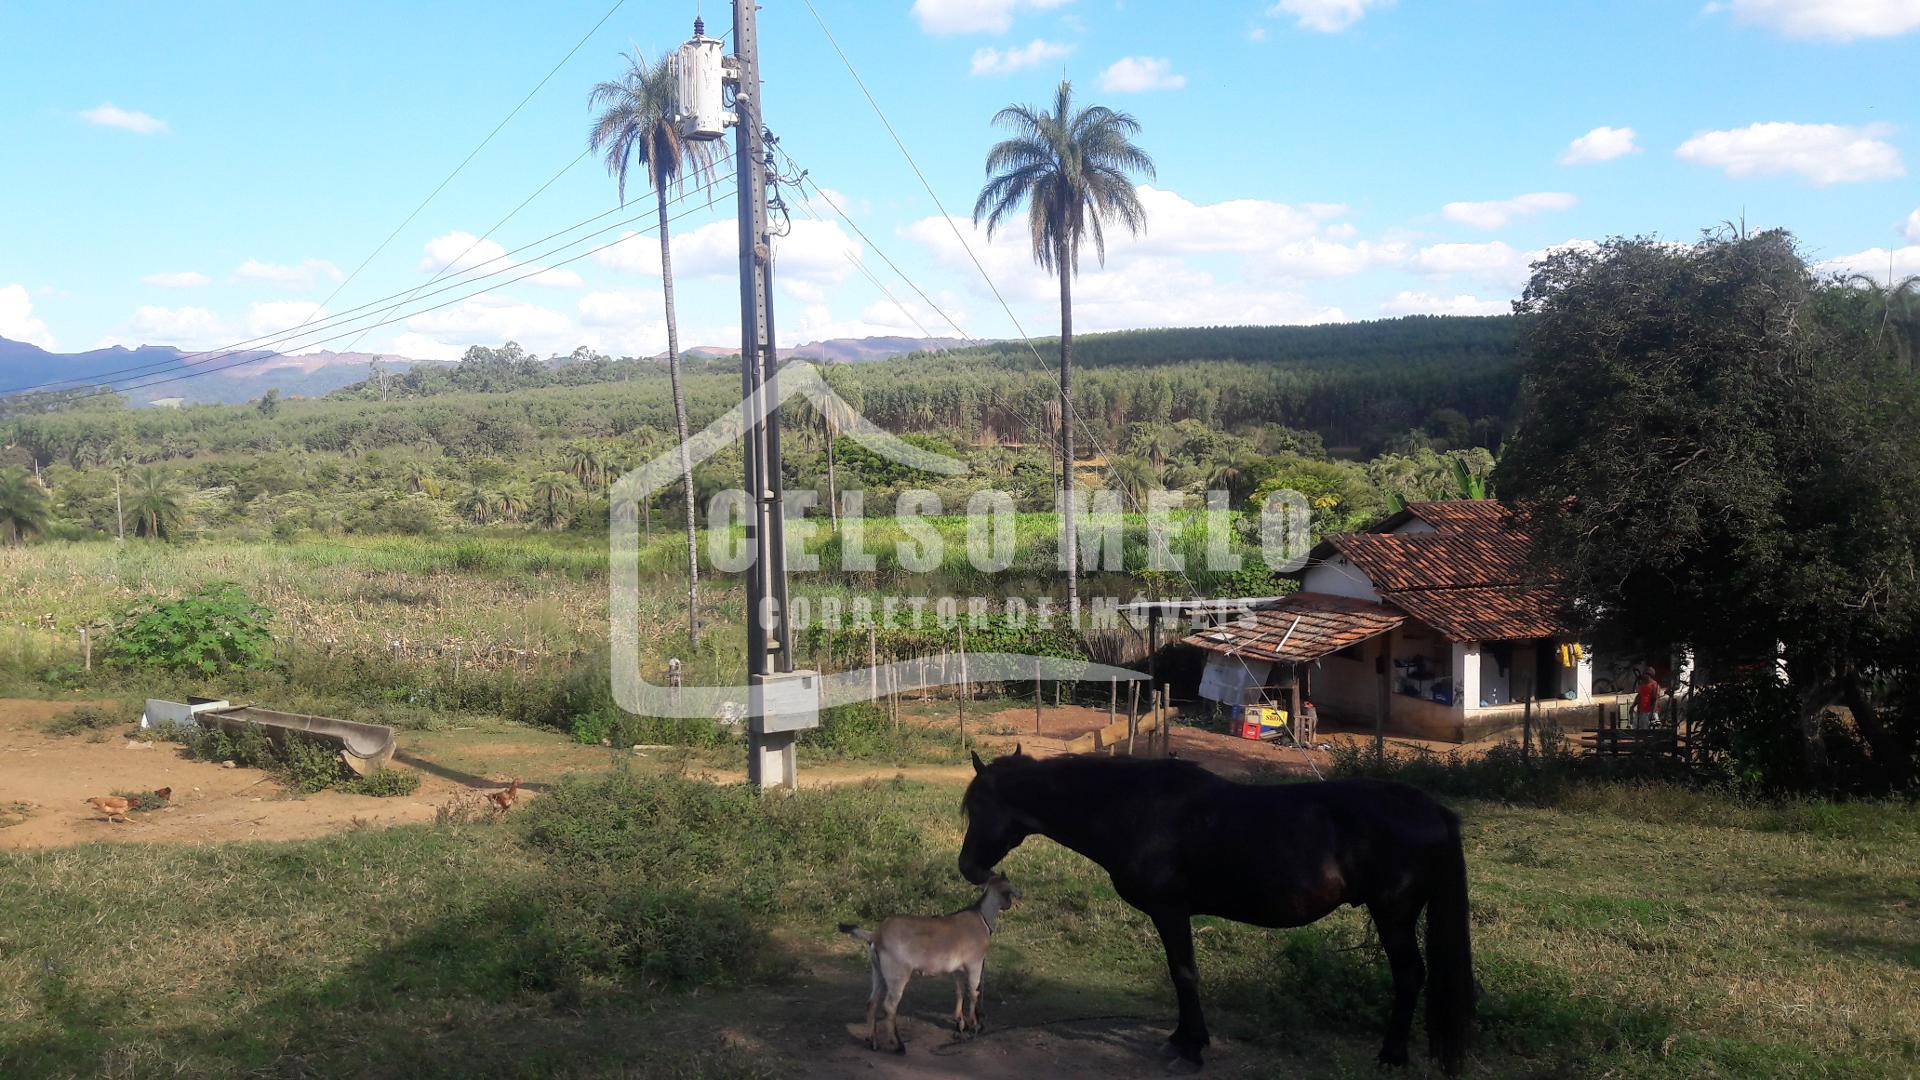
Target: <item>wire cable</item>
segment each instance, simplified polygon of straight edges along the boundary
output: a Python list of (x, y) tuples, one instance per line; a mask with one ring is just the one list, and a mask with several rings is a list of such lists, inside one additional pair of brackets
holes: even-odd
[[(119, 375), (143, 376), (182, 365), (197, 366), (211, 363), (240, 353), (271, 348), (322, 329), (359, 321), (368, 311), (403, 295), (397, 292), (324, 318), (316, 323), (311, 320), (285, 330), (240, 341), (224, 348), (185, 354), (176, 360), (164, 360), (0, 390), (0, 397), (68, 383), (82, 384)], [(459, 272), (449, 283), (425, 295), (430, 297), (523, 267), (607, 232), (642, 221), (656, 213), (651, 209), (638, 209), (631, 217), (606, 225), (533, 256), (482, 274), (467, 275), (627, 209), (623, 206), (613, 208)], [(669, 199), (669, 205), (684, 202), (709, 191), (721, 181), (714, 180)], [(634, 235), (641, 235), (649, 230), (643, 228)], [(416, 295), (423, 286), (416, 286), (413, 291)]]
[[(76, 395), (72, 400), (81, 400), (106, 394), (116, 394), (159, 385), (164, 385), (228, 371), (261, 361), (277, 354), (266, 353), (246, 357), (233, 364), (197, 368), (192, 371), (120, 386), (107, 386)], [(439, 303), (375, 323), (370, 327), (355, 327), (306, 343), (301, 347), (308, 347), (343, 338), (370, 328), (402, 322), (426, 313), (444, 308), (543, 273), (552, 267), (541, 266), (515, 278), (461, 295)], [(643, 229), (556, 262), (552, 266), (563, 266), (609, 249), (651, 230)], [(701, 211), (702, 207), (694, 207), (668, 220), (672, 223)], [(317, 326), (296, 336), (303, 337), (329, 329)]]

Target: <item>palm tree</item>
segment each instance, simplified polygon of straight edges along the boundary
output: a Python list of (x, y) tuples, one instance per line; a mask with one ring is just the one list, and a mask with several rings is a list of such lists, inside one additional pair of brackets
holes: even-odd
[(173, 539), (179, 532), (183, 512), (175, 485), (165, 474), (149, 465), (141, 467), (133, 476), (130, 495), (126, 508), (134, 518), (136, 536), (167, 540)]
[(1151, 492), (1161, 488), (1161, 475), (1159, 469), (1146, 459), (1130, 455), (1116, 455), (1110, 460), (1109, 470), (1120, 491), (1135, 505), (1143, 505)]
[(991, 148), (984, 167), (989, 177), (975, 204), (974, 222), (985, 220), (988, 237), (1024, 203), (1027, 207), (1032, 253), (1036, 263), (1059, 278), (1061, 315), (1060, 372), (1061, 485), (1065, 495), (1062, 545), (1067, 557), (1069, 610), (1077, 622), (1079, 606), (1073, 463), (1071, 358), (1072, 354), (1071, 286), (1083, 241), (1091, 234), (1097, 259), (1104, 265), (1104, 224), (1118, 224), (1136, 236), (1145, 226), (1145, 214), (1129, 174), (1156, 175), (1151, 157), (1130, 141), (1140, 128), (1133, 116), (1097, 105), (1074, 110), (1070, 81), (1060, 82), (1051, 114), (1015, 104), (999, 111), (992, 122), (1013, 131), (1014, 135)]
[(1866, 288), (1870, 313), (1878, 315), (1877, 339), (1890, 343), (1894, 358), (1911, 372), (1920, 358), (1920, 276), (1911, 276), (1896, 282), (1890, 279), (1884, 283), (1868, 275), (1854, 274), (1842, 279), (1845, 284)]
[(45, 536), (50, 528), (51, 512), (46, 489), (35, 482), (23, 468), (0, 471), (0, 535), (9, 544), (18, 544), (31, 537)]
[(607, 169), (615, 178), (622, 205), (629, 169), (637, 162), (656, 197), (670, 379), (686, 508), (686, 530), (688, 557), (688, 624), (692, 642), (698, 643), (698, 583), (697, 534), (692, 466), (686, 445), (688, 437), (687, 411), (681, 383), (667, 209), (667, 188), (683, 189), (688, 178), (696, 179), (711, 171), (724, 149), (718, 141), (683, 141), (676, 123), (676, 75), (665, 57), (653, 64), (637, 51), (628, 60), (628, 69), (619, 79), (598, 83), (589, 94), (589, 106), (600, 110), (589, 132), (589, 150), (604, 152)]
[(485, 525), (489, 523), (498, 506), (498, 499), (475, 483), (461, 499), (458, 504), (459, 511), (471, 519), (477, 525)]
[(530, 501), (528, 494), (521, 486), (516, 484), (503, 489), (495, 499), (495, 506), (502, 517), (507, 521), (518, 522), (529, 509)]
[(605, 459), (597, 449), (584, 443), (569, 443), (564, 451), (567, 461), (567, 470), (585, 488), (592, 489), (601, 485), (607, 475), (608, 467)]
[(578, 482), (568, 473), (555, 471), (544, 474), (534, 480), (532, 487), (535, 517), (537, 522), (546, 528), (553, 529), (564, 523), (568, 512), (581, 492)]

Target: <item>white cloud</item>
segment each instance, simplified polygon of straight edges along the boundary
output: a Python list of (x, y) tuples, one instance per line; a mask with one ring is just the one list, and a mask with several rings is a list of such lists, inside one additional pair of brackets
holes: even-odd
[(1636, 133), (1632, 127), (1620, 128), (1601, 126), (1593, 129), (1572, 141), (1557, 161), (1563, 165), (1575, 165), (1602, 162), (1640, 151), (1640, 147), (1636, 145)]
[(157, 272), (144, 276), (140, 279), (142, 283), (160, 288), (194, 288), (206, 286), (211, 283), (211, 278), (204, 274), (194, 271)]
[[(318, 322), (326, 317), (326, 310), (316, 303), (304, 301), (273, 301), (252, 303), (246, 321), (246, 332), (249, 337), (289, 336), (289, 332), (309, 322)], [(270, 348), (276, 351), (298, 352), (313, 346), (301, 343), (297, 340), (261, 343), (259, 347)]]
[(420, 314), (407, 319), (405, 325), (407, 330), (445, 345), (499, 345), (508, 341), (517, 341), (531, 352), (542, 354), (569, 351), (584, 341), (571, 319), (565, 312), (492, 295), (481, 295), (469, 298), (454, 306)]
[(614, 243), (594, 252), (592, 259), (602, 265), (612, 269), (658, 276), (661, 272), (660, 250), (657, 239), (650, 235), (634, 231), (625, 231)]
[(1730, 12), (1738, 22), (1764, 25), (1790, 37), (1846, 41), (1858, 38), (1896, 36), (1920, 28), (1920, 0), (1716, 0), (1705, 7), (1707, 13)]
[(448, 362), (460, 360), (467, 346), (442, 341), (424, 334), (412, 332), (404, 332), (395, 336), (384, 351), (412, 359)]
[(1236, 199), (1201, 206), (1171, 191), (1143, 184), (1136, 189), (1148, 221), (1147, 234), (1137, 239), (1121, 237), (1116, 230), (1108, 230), (1108, 243), (1117, 246), (1134, 245), (1151, 252), (1262, 252), (1276, 244), (1307, 239), (1322, 229), (1323, 222), (1345, 214), (1346, 207), (1334, 204), (1290, 204), (1254, 199)]
[(1901, 232), (1907, 240), (1920, 243), (1920, 209), (1916, 209), (1908, 217)]
[(1004, 33), (1009, 29), (1016, 12), (1046, 10), (1062, 6), (1071, 0), (915, 0), (912, 10), (925, 32), (939, 35), (973, 33)]
[(334, 264), (324, 259), (307, 258), (296, 264), (287, 265), (266, 263), (250, 258), (235, 270), (234, 276), (239, 279), (265, 282), (299, 288), (311, 288), (320, 280), (340, 281), (344, 276)]
[(1446, 204), (1442, 210), (1443, 216), (1451, 221), (1482, 229), (1495, 229), (1503, 227), (1516, 218), (1528, 216), (1544, 211), (1569, 209), (1576, 204), (1576, 198), (1569, 193), (1540, 192), (1520, 195), (1504, 200), (1473, 202), (1454, 202)]
[(456, 230), (427, 241), (423, 246), (424, 255), (417, 267), (419, 272), (432, 274), (447, 270), (459, 273), (484, 265), (490, 270), (502, 269), (505, 265), (505, 248), (490, 239), (483, 240), (468, 232)]
[(1122, 58), (1105, 69), (1099, 76), (1098, 83), (1103, 91), (1124, 93), (1182, 89), (1186, 84), (1186, 76), (1172, 72), (1170, 61), (1164, 58), (1139, 56)]
[(525, 279), (530, 283), (542, 286), (558, 288), (583, 288), (586, 282), (576, 271), (563, 267), (545, 269)]
[(1376, 267), (1400, 265), (1407, 257), (1405, 246), (1397, 242), (1377, 243), (1366, 241), (1349, 244), (1313, 236), (1305, 240), (1276, 245), (1256, 256), (1252, 262), (1259, 270), (1295, 279), (1317, 279), (1351, 275)]
[(1920, 275), (1920, 243), (1890, 250), (1878, 247), (1820, 262), (1816, 268), (1827, 272), (1845, 274), (1859, 274), (1878, 281), (1899, 281), (1909, 276)]
[(169, 126), (165, 121), (139, 111), (122, 109), (110, 103), (104, 103), (94, 108), (82, 111), (79, 116), (88, 123), (97, 126), (110, 127), (145, 135), (168, 132)]
[(1052, 60), (1064, 58), (1073, 51), (1073, 45), (1046, 41), (1036, 38), (1027, 45), (1003, 50), (993, 47), (984, 47), (976, 50), (971, 59), (970, 74), (975, 76), (1008, 74)]
[(1743, 177), (1796, 173), (1817, 185), (1905, 176), (1905, 167), (1897, 148), (1880, 138), (1890, 130), (1884, 125), (1853, 126), (1773, 122), (1756, 123), (1746, 128), (1704, 132), (1686, 140), (1674, 153), (1683, 160), (1723, 169), (1730, 177)]
[(188, 350), (217, 348), (230, 342), (233, 336), (210, 310), (200, 307), (184, 307), (175, 309), (150, 305), (137, 307), (128, 323), (118, 333), (109, 337), (107, 344), (144, 345), (169, 345)]
[(1294, 16), (1301, 28), (1328, 33), (1335, 33), (1346, 29), (1361, 20), (1370, 9), (1391, 6), (1394, 0), (1280, 0), (1267, 12), (1273, 16)]
[(1511, 310), (1510, 302), (1498, 300), (1482, 300), (1470, 294), (1461, 294), (1450, 297), (1437, 296), (1423, 292), (1401, 291), (1396, 296), (1380, 305), (1382, 315), (1397, 316), (1420, 314), (1449, 315), (1485, 315), (1504, 314)]
[(24, 286), (17, 284), (0, 285), (0, 336), (50, 350), (56, 347), (55, 340), (44, 321), (34, 316), (30, 294)]
[(1463, 274), (1491, 281), (1510, 281), (1517, 267), (1524, 270), (1523, 254), (1502, 240), (1483, 243), (1439, 243), (1422, 248), (1409, 259), (1409, 268), (1435, 276)]

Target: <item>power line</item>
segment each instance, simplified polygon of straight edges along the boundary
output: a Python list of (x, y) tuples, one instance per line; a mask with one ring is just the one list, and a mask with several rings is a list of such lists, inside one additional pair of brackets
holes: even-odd
[[(512, 279), (423, 308), (361, 328), (350, 329), (306, 343), (305, 348), (344, 338), (368, 329), (400, 322), (449, 306), (538, 275), (552, 267), (540, 267)], [(108, 386), (76, 395), (74, 401), (107, 394), (114, 394), (187, 380), (236, 369), (266, 359), (270, 354), (248, 357), (232, 364), (206, 368), (118, 387)], [(633, 236), (624, 236), (556, 262), (552, 266), (564, 266), (626, 242)], [(701, 208), (696, 206), (668, 219), (670, 223), (698, 213)], [(317, 327), (295, 336), (304, 337), (328, 328)], [(642, 229), (631, 235), (646, 235), (651, 229)], [(523, 267), (529, 263), (516, 264)]]
[[(171, 368), (177, 363), (193, 366), (208, 364), (246, 351), (270, 350), (311, 332), (361, 320), (366, 312), (403, 295), (398, 292), (339, 312), (315, 323), (312, 319), (285, 330), (246, 339), (223, 348), (188, 354), (179, 359), (153, 362), (0, 390), (2, 396), (68, 383), (79, 384), (119, 375), (143, 376)], [(529, 258), (473, 277), (468, 274), (628, 209), (620, 205), (459, 272), (455, 280), (425, 295), (430, 297), (523, 267), (604, 233), (642, 220), (655, 213), (651, 210), (637, 210), (633, 216), (596, 229)], [(669, 200), (670, 204), (685, 202), (710, 190), (720, 182), (712, 180)], [(412, 290), (417, 294), (423, 285)]]
[(617, 0), (606, 12), (475, 147), (381, 242), (320, 304), (315, 313), (333, 300), (364, 270), (421, 211), (437, 197), (549, 81), (624, 4), (627, 0)]
[[(417, 286), (403, 299), (387, 310), (388, 315), (405, 303), (411, 301), (420, 290), (431, 285), (476, 249), (535, 199), (588, 156), (592, 150), (587, 150), (563, 167), (531, 194), (490, 227), (486, 232), (475, 238), (457, 255), (443, 264), (431, 278)], [(368, 331), (363, 331), (341, 351), (351, 353)]]

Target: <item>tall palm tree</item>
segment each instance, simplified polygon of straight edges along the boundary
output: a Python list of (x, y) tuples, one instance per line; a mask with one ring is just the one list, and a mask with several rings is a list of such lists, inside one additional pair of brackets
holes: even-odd
[(134, 517), (135, 535), (170, 541), (178, 535), (183, 514), (176, 487), (170, 478), (151, 465), (141, 467), (133, 476), (126, 508)]
[(485, 525), (489, 523), (498, 506), (498, 499), (475, 483), (460, 500), (458, 504), (459, 511), (468, 517), (477, 525)]
[(568, 473), (555, 471), (544, 474), (533, 481), (532, 490), (535, 518), (542, 526), (550, 529), (557, 528), (565, 522), (567, 515), (581, 491), (578, 482)]
[(688, 437), (687, 412), (681, 382), (667, 209), (667, 189), (684, 190), (686, 181), (710, 173), (725, 148), (717, 141), (683, 141), (676, 123), (676, 75), (665, 57), (651, 63), (636, 49), (620, 79), (598, 83), (589, 94), (589, 106), (600, 110), (589, 132), (589, 150), (603, 152), (608, 171), (614, 176), (622, 205), (629, 171), (637, 163), (656, 197), (670, 379), (686, 508), (686, 530), (688, 557), (688, 626), (693, 643), (698, 643), (698, 584), (697, 533), (692, 465), (686, 445)]
[(1017, 104), (1000, 110), (992, 121), (1014, 133), (991, 149), (984, 165), (989, 178), (977, 199), (973, 216), (976, 224), (984, 218), (989, 237), (1025, 203), (1034, 260), (1059, 278), (1061, 312), (1060, 373), (1061, 484), (1064, 494), (1063, 548), (1066, 554), (1069, 610), (1076, 620), (1079, 608), (1071, 379), (1072, 335), (1071, 279), (1077, 274), (1081, 244), (1091, 234), (1097, 259), (1104, 265), (1104, 224), (1117, 224), (1137, 236), (1147, 221), (1130, 174), (1156, 175), (1151, 157), (1131, 142), (1140, 125), (1132, 116), (1097, 104), (1074, 110), (1070, 81), (1058, 85), (1052, 113)]
[(50, 528), (51, 512), (46, 489), (35, 482), (23, 468), (0, 471), (0, 536), (9, 544), (18, 544), (32, 537), (45, 536)]
[(608, 473), (608, 465), (602, 454), (593, 446), (583, 443), (571, 443), (564, 450), (567, 463), (567, 470), (585, 488), (590, 490), (600, 486)]

